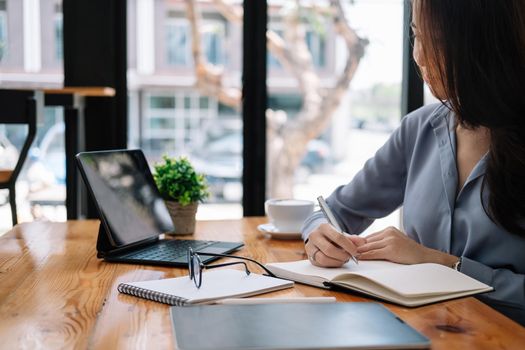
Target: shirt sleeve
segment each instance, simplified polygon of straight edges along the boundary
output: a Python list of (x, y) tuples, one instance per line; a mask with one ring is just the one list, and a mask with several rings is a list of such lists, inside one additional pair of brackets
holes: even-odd
[(324, 215), (321, 211), (316, 211), (306, 219), (301, 230), (303, 240), (306, 240), (312, 231), (321, 224), (323, 223), (327, 223), (328, 222)]
[(495, 269), (481, 263), (462, 256), (462, 259), (460, 271), (465, 274), (477, 280), (493, 287), (494, 291), (478, 296), (480, 300), (525, 326), (525, 275), (521, 274), (515, 273), (509, 269), (499, 268)]
[[(409, 135), (417, 132), (412, 121), (411, 114), (403, 119), (400, 127), (394, 131), (388, 140), (376, 153), (374, 157), (368, 160), (362, 170), (358, 172), (351, 182), (336, 189), (327, 199), (327, 203), (341, 226), (345, 231), (351, 234), (358, 234), (362, 232), (377, 218), (383, 217), (389, 214), (399, 207), (403, 201), (406, 182), (407, 166), (407, 153), (410, 154), (411, 150)], [(320, 212), (316, 212), (306, 220), (302, 230), (303, 239), (306, 239), (313, 230), (326, 220)]]

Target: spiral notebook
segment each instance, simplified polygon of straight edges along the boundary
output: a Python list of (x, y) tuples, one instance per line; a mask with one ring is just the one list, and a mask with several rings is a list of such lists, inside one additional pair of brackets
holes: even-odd
[(198, 304), (210, 304), (218, 300), (235, 297), (245, 297), (269, 292), (292, 287), (294, 283), (290, 281), (252, 273), (248, 276), (244, 271), (229, 269), (218, 269), (220, 270), (207, 271), (203, 273), (201, 287), (197, 288), (194, 283), (188, 276), (167, 279), (122, 283), (118, 287), (118, 292), (158, 302), (176, 306), (182, 306)]

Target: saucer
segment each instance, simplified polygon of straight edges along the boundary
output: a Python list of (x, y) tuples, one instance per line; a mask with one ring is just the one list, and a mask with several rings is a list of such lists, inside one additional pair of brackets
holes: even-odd
[(277, 229), (272, 223), (268, 223), (264, 224), (261, 224), (256, 227), (259, 231), (269, 235), (273, 238), (278, 239), (300, 239), (301, 237), (301, 233), (299, 232), (282, 232)]

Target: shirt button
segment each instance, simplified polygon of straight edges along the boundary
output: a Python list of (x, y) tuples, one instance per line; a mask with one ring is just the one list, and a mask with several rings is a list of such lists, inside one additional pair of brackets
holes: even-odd
[(445, 141), (444, 139), (440, 141), (440, 146), (444, 146), (446, 143), (446, 139)]

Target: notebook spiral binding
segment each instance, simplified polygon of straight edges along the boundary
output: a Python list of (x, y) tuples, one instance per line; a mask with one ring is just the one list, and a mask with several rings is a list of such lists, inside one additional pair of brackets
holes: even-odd
[(118, 291), (122, 293), (127, 294), (146, 299), (170, 305), (175, 306), (183, 306), (187, 305), (187, 299), (164, 293), (149, 290), (127, 284), (121, 283), (118, 287)]

